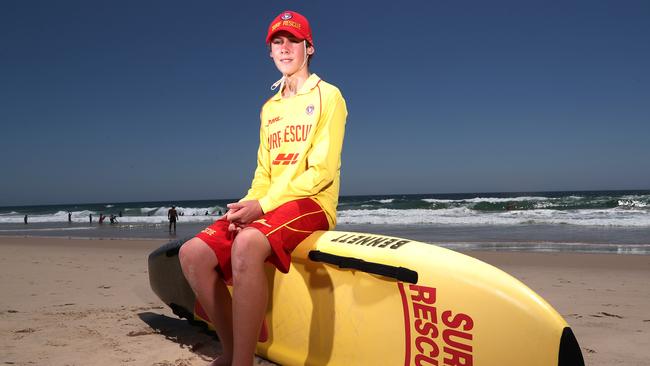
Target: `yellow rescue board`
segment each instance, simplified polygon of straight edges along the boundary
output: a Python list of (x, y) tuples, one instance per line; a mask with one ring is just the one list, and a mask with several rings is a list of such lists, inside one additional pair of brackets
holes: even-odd
[[(515, 278), (492, 266), (468, 256), (437, 246), (396, 238), (365, 234), (329, 231), (316, 233), (304, 241), (292, 254), (293, 265), (288, 275), (269, 270), (270, 297), (267, 318), (269, 340), (258, 344), (258, 354), (285, 365), (557, 365), (560, 340), (567, 323), (547, 302)], [(308, 258), (311, 250), (411, 270), (417, 272), (417, 284), (404, 283), (391, 278), (313, 261)]]
[[(380, 235), (333, 231), (314, 233), (296, 248), (292, 255), (292, 267), (286, 275), (268, 265), (269, 297), (266, 319), (266, 341), (258, 343), (257, 354), (282, 365), (406, 365), (557, 366), (584, 365), (579, 347), (567, 323), (547, 302), (518, 280), (495, 267), (463, 254), (430, 244)], [(165, 290), (157, 290), (152, 279), (152, 288), (171, 306), (170, 295), (161, 295)], [(200, 307), (195, 306), (195, 318), (205, 321), (200, 315)], [(150, 258), (150, 273), (152, 269), (153, 252)]]

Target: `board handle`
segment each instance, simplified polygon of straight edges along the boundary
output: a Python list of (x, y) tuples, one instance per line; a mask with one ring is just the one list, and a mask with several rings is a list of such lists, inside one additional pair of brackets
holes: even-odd
[(340, 268), (348, 268), (355, 269), (360, 271), (392, 278), (393, 278), (406, 283), (416, 284), (418, 280), (418, 272), (406, 268), (393, 266), (377, 263), (365, 261), (361, 259), (336, 255), (319, 251), (311, 250), (308, 255), (310, 260), (317, 262), (321, 262), (336, 265)]

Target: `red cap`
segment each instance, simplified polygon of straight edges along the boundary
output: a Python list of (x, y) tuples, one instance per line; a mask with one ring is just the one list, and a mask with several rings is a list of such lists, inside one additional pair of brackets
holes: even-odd
[(298, 38), (306, 40), (313, 46), (313, 42), (311, 29), (308, 20), (302, 15), (294, 11), (284, 11), (273, 20), (269, 26), (266, 39), (266, 43), (269, 44), (274, 34), (280, 31), (286, 31)]

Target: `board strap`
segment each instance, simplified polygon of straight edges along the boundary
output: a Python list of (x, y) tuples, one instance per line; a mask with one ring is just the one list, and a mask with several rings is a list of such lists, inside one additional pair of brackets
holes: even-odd
[(349, 268), (358, 270), (364, 272), (379, 275), (396, 279), (403, 282), (416, 284), (418, 280), (418, 272), (406, 268), (393, 266), (377, 263), (365, 261), (361, 259), (336, 255), (319, 251), (310, 251), (308, 257), (315, 262), (321, 262), (335, 265), (343, 269)]

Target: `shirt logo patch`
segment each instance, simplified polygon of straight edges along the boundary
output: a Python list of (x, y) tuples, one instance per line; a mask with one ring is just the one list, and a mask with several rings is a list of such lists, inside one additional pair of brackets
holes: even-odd
[(282, 19), (285, 20), (291, 19), (292, 17), (291, 13), (287, 12), (282, 15)]
[(315, 109), (313, 104), (311, 104), (306, 107), (306, 114), (311, 116), (313, 114), (314, 110)]
[(296, 164), (298, 159), (299, 153), (295, 153), (285, 154), (281, 153), (277, 155), (277, 157), (273, 160), (272, 164), (275, 165), (287, 165), (292, 164), (290, 165)]

